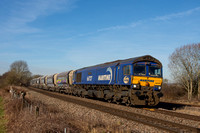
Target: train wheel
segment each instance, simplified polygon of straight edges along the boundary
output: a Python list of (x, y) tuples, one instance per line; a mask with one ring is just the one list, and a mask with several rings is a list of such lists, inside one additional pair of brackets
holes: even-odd
[(131, 104), (130, 100), (127, 100), (127, 102), (125, 104), (128, 108)]
[(108, 99), (108, 103), (111, 103), (113, 101), (110, 99)]
[(121, 103), (118, 101), (114, 102), (118, 105)]
[(158, 96), (154, 95), (151, 101), (148, 102), (148, 105), (151, 106), (155, 106), (159, 103), (160, 99), (159, 100)]
[(84, 98), (85, 98), (85, 96), (82, 92), (81, 94), (81, 97)]
[(159, 97), (156, 95), (154, 95), (154, 106), (156, 106), (160, 101)]

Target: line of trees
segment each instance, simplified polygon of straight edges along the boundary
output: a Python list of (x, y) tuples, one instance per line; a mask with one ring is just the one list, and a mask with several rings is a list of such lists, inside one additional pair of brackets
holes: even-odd
[(0, 86), (11, 85), (20, 85), (25, 86), (29, 85), (30, 80), (32, 79), (32, 75), (30, 71), (29, 70), (27, 63), (24, 61), (23, 61), (19, 60), (21, 61), (16, 61), (10, 65), (10, 70), (2, 75), (1, 77), (0, 75)]
[(176, 49), (170, 56), (169, 59), (169, 63), (168, 65), (171, 71), (171, 74), (175, 82), (181, 85), (187, 92), (188, 96), (188, 100), (191, 101), (192, 97), (196, 95), (198, 95), (198, 99), (200, 100), (200, 43), (198, 44), (194, 44), (186, 45)]

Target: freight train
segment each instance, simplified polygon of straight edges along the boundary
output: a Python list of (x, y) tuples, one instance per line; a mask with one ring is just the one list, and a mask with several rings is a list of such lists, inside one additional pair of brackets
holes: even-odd
[(36, 78), (31, 80), (30, 85), (37, 88), (66, 93), (67, 94), (84, 97), (92, 97), (106, 100), (109, 102), (114, 102), (118, 104), (126, 104), (127, 106), (132, 105), (143, 105), (154, 106), (158, 104), (160, 99), (163, 95), (161, 91), (163, 78), (162, 77), (162, 65), (160, 61), (153, 57), (149, 55), (142, 56), (123, 60), (117, 60), (115, 61), (79, 69), (52, 75)]

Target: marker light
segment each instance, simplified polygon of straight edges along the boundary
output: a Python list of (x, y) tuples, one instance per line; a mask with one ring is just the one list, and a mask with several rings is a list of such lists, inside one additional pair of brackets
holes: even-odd
[(158, 89), (161, 90), (161, 86), (159, 86)]

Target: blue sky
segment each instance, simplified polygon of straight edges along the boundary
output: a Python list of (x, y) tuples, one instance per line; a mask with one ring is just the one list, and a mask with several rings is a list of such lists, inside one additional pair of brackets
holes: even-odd
[(46, 75), (93, 65), (115, 60), (128, 58), (145, 55), (151, 55), (158, 59), (163, 63), (164, 69), (164, 78), (170, 78), (168, 66), (168, 56), (177, 48), (185, 44), (200, 43), (200, 0), (0, 0), (0, 75), (7, 71), (11, 63), (18, 60), (23, 60), (28, 63), (30, 71), (34, 74), (41, 74)]

